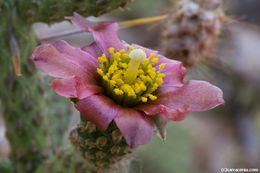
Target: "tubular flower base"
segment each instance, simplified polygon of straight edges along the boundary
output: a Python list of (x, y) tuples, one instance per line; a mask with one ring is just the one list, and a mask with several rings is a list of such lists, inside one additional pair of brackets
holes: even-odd
[(226, 22), (227, 18), (224, 13), (222, 5), (222, 0), (181, 0), (177, 2), (177, 7), (174, 14), (170, 17), (168, 19), (165, 30), (163, 34), (162, 43), (162, 47), (165, 55), (172, 59), (174, 59), (182, 61), (184, 65), (188, 67), (196, 65), (197, 63), (206, 59), (214, 55), (214, 49), (218, 40), (218, 37), (222, 29), (222, 25)]
[[(67, 17), (76, 25), (86, 32), (90, 32), (94, 35), (95, 42), (81, 49), (72, 47), (64, 41), (60, 41), (50, 44), (41, 45), (33, 52), (32, 57), (38, 69), (50, 75), (62, 79), (54, 79), (50, 85), (57, 94), (70, 98), (75, 104), (75, 106), (87, 121), (81, 121), (77, 132), (72, 141), (87, 159), (95, 166), (106, 165), (112, 163), (107, 161), (101, 165), (96, 161), (102, 161), (101, 156), (97, 152), (104, 152), (104, 148), (98, 149), (97, 139), (99, 139), (105, 143), (106, 150), (105, 154), (111, 152), (111, 147), (115, 145), (113, 141), (113, 134), (120, 132), (123, 137), (120, 143), (119, 155), (126, 144), (131, 148), (140, 145), (146, 144), (151, 140), (154, 129), (154, 124), (162, 129), (159, 124), (166, 124), (165, 120), (182, 121), (190, 111), (204, 111), (215, 107), (224, 103), (222, 96), (222, 91), (218, 88), (204, 81), (189, 81), (185, 83), (183, 81), (186, 71), (181, 62), (165, 58), (156, 51), (134, 44), (130, 46), (122, 43), (118, 38), (117, 34), (118, 28), (117, 23), (111, 22), (105, 22), (97, 23), (87, 21), (76, 13), (73, 17)], [(92, 123), (97, 126), (93, 129), (89, 127)], [(92, 129), (96, 130), (90, 133), (88, 128)], [(116, 158), (120, 159), (116, 154)]]

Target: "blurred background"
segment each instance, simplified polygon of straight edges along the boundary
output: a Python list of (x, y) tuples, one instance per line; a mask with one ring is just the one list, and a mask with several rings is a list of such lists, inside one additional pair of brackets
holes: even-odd
[[(227, 0), (224, 5), (226, 13), (232, 20), (225, 25), (220, 35), (214, 57), (211, 57), (213, 63), (200, 63), (195, 66), (188, 69), (188, 74), (185, 80), (192, 79), (206, 80), (216, 85), (223, 90), (225, 100), (226, 104), (209, 111), (201, 113), (192, 113), (183, 121), (178, 123), (174, 122), (170, 122), (167, 126), (167, 137), (165, 142), (161, 141), (159, 137), (154, 135), (153, 139), (148, 145), (137, 148), (132, 163), (133, 170), (137, 172), (150, 173), (188, 173), (192, 172), (205, 173), (219, 173), (221, 168), (260, 168), (260, 81), (259, 77), (260, 73), (260, 10), (260, 0)], [(144, 1), (140, 0), (135, 0), (129, 5), (127, 9), (118, 9), (97, 19), (98, 20), (122, 21), (144, 17), (148, 17), (165, 14), (171, 12), (174, 7), (175, 1), (163, 0), (148, 0)], [(129, 43), (136, 43), (150, 48), (159, 50), (163, 49), (161, 45), (161, 35), (165, 29), (162, 22), (154, 24), (150, 24), (122, 29), (119, 32), (119, 38)], [(65, 30), (71, 30), (76, 28), (68, 22), (62, 22), (56, 24), (50, 25), (39, 23), (34, 24), (34, 28), (37, 35), (40, 39), (57, 34)], [(66, 40), (72, 45), (78, 47), (82, 47), (94, 41), (91, 35), (86, 33), (82, 33), (60, 38)], [(5, 157), (8, 153), (10, 149), (4, 135), (0, 135), (0, 156)], [(72, 122), (77, 122), (79, 118), (78, 112), (72, 111), (70, 115), (73, 115)], [(4, 133), (3, 122), (1, 119), (0, 128), (1, 134)], [(59, 100), (55, 95), (53, 91), (48, 90), (48, 94)], [(54, 40), (43, 41), (43, 43), (53, 42)], [(72, 106), (68, 102), (67, 106)]]

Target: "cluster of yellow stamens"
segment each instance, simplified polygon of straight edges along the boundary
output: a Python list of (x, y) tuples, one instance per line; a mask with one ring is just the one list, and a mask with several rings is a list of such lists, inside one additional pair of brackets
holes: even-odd
[(109, 48), (110, 58), (108, 60), (105, 54), (98, 58), (101, 67), (97, 68), (97, 72), (101, 77), (101, 84), (105, 90), (106, 94), (119, 104), (130, 107), (138, 104), (147, 102), (150, 98), (152, 101), (157, 99), (154, 93), (163, 82), (163, 78), (165, 75), (160, 71), (164, 68), (164, 64), (160, 64), (157, 69), (154, 67), (158, 62), (158, 58), (155, 57), (156, 55), (152, 53), (149, 58), (146, 57), (145, 50), (139, 49), (135, 49), (130, 45), (128, 52), (123, 49), (118, 52), (114, 52), (114, 48)]

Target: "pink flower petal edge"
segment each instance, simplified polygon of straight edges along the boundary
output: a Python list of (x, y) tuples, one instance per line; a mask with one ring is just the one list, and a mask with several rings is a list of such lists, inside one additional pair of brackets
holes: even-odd
[(66, 41), (62, 40), (61, 41), (57, 41), (51, 44), (59, 51), (59, 52), (70, 56), (75, 59), (76, 59), (82, 63), (85, 63), (87, 65), (93, 65), (97, 67), (99, 64), (97, 57), (95, 56), (91, 53), (86, 52), (81, 50), (81, 48), (75, 48), (69, 45)]
[(32, 57), (38, 69), (50, 75), (55, 77), (70, 78), (74, 76), (77, 76), (85, 78), (92, 78), (96, 75), (97, 61), (91, 55), (84, 51), (78, 48), (74, 48), (69, 45), (64, 41), (59, 41), (54, 43), (42, 45), (37, 47), (32, 53)]
[(93, 43), (89, 45), (82, 48), (82, 50), (83, 50), (89, 53), (95, 57), (99, 57), (104, 53), (102, 51), (98, 46), (96, 42), (93, 42)]
[(153, 126), (149, 121), (145, 119), (142, 113), (130, 108), (121, 108), (116, 116), (114, 120), (117, 126), (125, 138), (129, 146), (132, 147), (139, 145), (143, 145), (148, 143), (151, 139), (153, 134)]
[(176, 89), (168, 87), (162, 88), (158, 94), (158, 100), (155, 101), (148, 104), (139, 106), (134, 109), (144, 111), (148, 115), (154, 115), (160, 113), (164, 114), (168, 118), (174, 121), (181, 121), (186, 117), (189, 112), (204, 111), (211, 109), (219, 105), (224, 104), (223, 95), (222, 91), (217, 87), (205, 81), (201, 81), (191, 80), (184, 84), (184, 86), (176, 90)]
[[(108, 56), (109, 56), (109, 54), (108, 49), (111, 47), (115, 48), (115, 51), (119, 51), (121, 49), (127, 49), (119, 39), (118, 36), (118, 24), (114, 22), (94, 22), (88, 21), (84, 18), (79, 15), (80, 14), (74, 13), (74, 16), (68, 17), (66, 18), (71, 20), (73, 24), (77, 25), (80, 28), (84, 31), (93, 33), (94, 38), (96, 43), (98, 46), (102, 51), (104, 53)], [(86, 46), (85, 49), (87, 49)]]
[(189, 106), (189, 110), (192, 111), (205, 111), (213, 108), (221, 104), (224, 104), (223, 96), (223, 92), (217, 87), (209, 83), (210, 82), (195, 80), (190, 80), (182, 87), (176, 91), (171, 91), (163, 92), (163, 91), (157, 96), (160, 97), (159, 102), (161, 102), (168, 107), (172, 108), (177, 107), (182, 106), (186, 104)]
[(54, 79), (51, 83), (50, 85), (53, 90), (58, 94), (65, 97), (82, 99), (92, 95), (102, 93), (103, 91), (103, 89), (96, 84), (88, 84), (90, 83), (86, 80), (82, 78), (76, 76), (76, 77), (64, 79)]
[(105, 130), (117, 114), (118, 114), (119, 106), (114, 103), (111, 99), (103, 95), (93, 95), (78, 101), (75, 105), (75, 106), (79, 111), (82, 115), (84, 117), (89, 121), (90, 121), (99, 127), (100, 129)]

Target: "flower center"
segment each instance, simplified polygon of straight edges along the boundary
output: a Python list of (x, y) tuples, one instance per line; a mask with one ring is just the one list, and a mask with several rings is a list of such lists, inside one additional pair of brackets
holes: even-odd
[(163, 84), (163, 77), (165, 76), (161, 71), (164, 67), (165, 64), (160, 64), (156, 70), (155, 66), (158, 62), (158, 58), (156, 58), (154, 53), (151, 54), (149, 58), (146, 57), (145, 50), (139, 49), (134, 49), (131, 45), (127, 54), (124, 49), (123, 49), (118, 52), (114, 52), (114, 48), (109, 48), (110, 55), (110, 59), (108, 60), (105, 54), (98, 58), (101, 67), (97, 68), (97, 72), (101, 77), (101, 84), (105, 91), (107, 95), (113, 99), (117, 103), (124, 106), (131, 107), (140, 104), (145, 103), (149, 100), (156, 100), (157, 98), (154, 94), (158, 87)]

